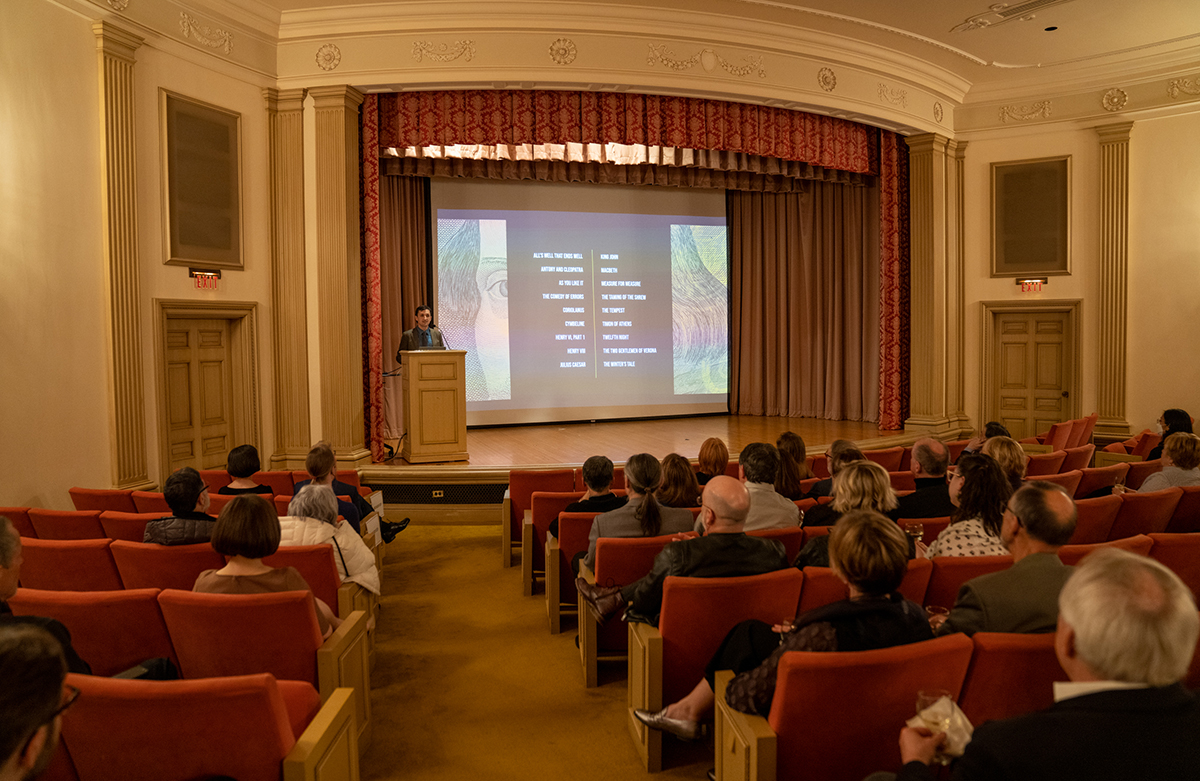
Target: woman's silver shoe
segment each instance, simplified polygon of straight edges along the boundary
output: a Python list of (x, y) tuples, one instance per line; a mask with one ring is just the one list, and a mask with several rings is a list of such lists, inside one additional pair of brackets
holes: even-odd
[(673, 719), (666, 716), (666, 709), (656, 712), (638, 709), (634, 711), (635, 717), (649, 728), (667, 732), (683, 740), (690, 741), (700, 740), (704, 734), (702, 722)]

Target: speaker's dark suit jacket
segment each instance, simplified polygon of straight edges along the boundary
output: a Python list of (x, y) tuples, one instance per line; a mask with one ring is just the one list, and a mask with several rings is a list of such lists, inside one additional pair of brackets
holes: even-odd
[[(1064, 700), (1041, 712), (978, 725), (963, 757), (954, 764), (951, 777), (956, 781), (1063, 781), (1071, 778), (1092, 781), (1182, 781), (1200, 777), (1200, 700), (1178, 684), (1161, 688), (1103, 691)], [(916, 761), (903, 767), (897, 781), (929, 781), (935, 777), (931, 769)]]
[[(403, 332), (396, 356), (396, 362), (401, 363), (401, 351), (417, 350), (422, 348), (421, 341), (421, 335), (416, 327)], [(445, 346), (441, 331), (435, 326), (431, 325), (429, 329), (432, 344), (424, 346), (426, 349), (433, 348), (444, 348)]]

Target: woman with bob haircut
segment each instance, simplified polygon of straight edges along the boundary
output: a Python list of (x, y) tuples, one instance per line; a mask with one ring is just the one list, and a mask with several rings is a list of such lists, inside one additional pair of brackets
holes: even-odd
[[(192, 591), (206, 593), (243, 594), (271, 593), (287, 591), (307, 591), (311, 594), (311, 588), (294, 567), (273, 568), (263, 563), (262, 559), (277, 552), (281, 537), (280, 525), (272, 507), (258, 495), (250, 494), (235, 497), (223, 508), (213, 528), (211, 543), (215, 551), (231, 558), (224, 568), (205, 570), (197, 578)], [(313, 596), (314, 607), (323, 638), (327, 638), (341, 622), (323, 601)]]
[(281, 533), (281, 546), (331, 544), (334, 548), (334, 558), (342, 580), (354, 582), (376, 595), (380, 594), (380, 578), (374, 556), (362, 539), (346, 522), (338, 517), (337, 499), (327, 486), (308, 485), (301, 488), (289, 504), (288, 516), (279, 518)]
[(898, 502), (887, 471), (879, 464), (865, 459), (850, 462), (842, 465), (835, 459), (838, 469), (833, 478), (832, 503), (812, 507), (805, 515), (805, 526), (833, 526), (840, 516), (852, 510), (867, 509), (886, 514), (897, 506)]
[(847, 587), (849, 598), (796, 615), (795, 621), (772, 625), (756, 620), (741, 622), (730, 631), (706, 667), (705, 676), (687, 696), (658, 712), (636, 711), (634, 716), (651, 728), (661, 729), (689, 741), (701, 737), (701, 722), (711, 711), (714, 703), (713, 682), (717, 670), (731, 669), (736, 673), (726, 692), (727, 703), (738, 711), (767, 715), (773, 698), (778, 664), (783, 654), (790, 651), (828, 652), (873, 650), (923, 641), (934, 637), (923, 609), (896, 592), (907, 571), (908, 546), (904, 532), (893, 521), (872, 510), (856, 510), (846, 513), (829, 534), (830, 565), (834, 573)]
[(703, 486), (713, 477), (724, 474), (729, 462), (729, 452), (727, 446), (720, 438), (710, 437), (703, 442), (699, 450), (697, 478), (698, 483)]
[(1009, 482), (1011, 488), (1014, 492), (1022, 486), (1027, 467), (1028, 457), (1021, 445), (1010, 437), (1006, 436), (996, 436), (987, 439), (980, 452), (991, 457), (997, 461)]
[(594, 568), (597, 542), (600, 537), (652, 537), (691, 531), (695, 518), (690, 510), (662, 506), (655, 496), (663, 477), (659, 460), (647, 452), (630, 456), (624, 467), (627, 501), (623, 507), (596, 516), (591, 527), (589, 547), (583, 562), (590, 568)]
[(678, 453), (672, 453), (662, 459), (661, 466), (662, 478), (660, 486), (654, 495), (660, 504), (667, 507), (691, 508), (699, 505), (701, 489), (694, 471), (689, 461)]
[(1162, 457), (1163, 469), (1147, 477), (1137, 491), (1142, 493), (1162, 490), (1172, 487), (1183, 487), (1200, 485), (1200, 437), (1192, 433), (1178, 432), (1168, 435), (1163, 444)]
[(959, 457), (956, 472), (948, 473), (950, 498), (956, 509), (951, 516), (950, 525), (923, 551), (926, 558), (940, 556), (989, 556), (1010, 554), (1000, 539), (1003, 514), (1012, 491), (1010, 483), (997, 461), (990, 456), (982, 454), (970, 454)]
[(780, 458), (780, 471), (775, 483), (776, 492), (794, 501), (803, 498), (804, 493), (800, 487), (801, 481), (816, 477), (807, 463), (806, 446), (802, 438), (793, 432), (788, 431), (781, 434), (777, 439), (776, 445)]
[(1173, 408), (1164, 410), (1157, 422), (1158, 432), (1162, 439), (1145, 457), (1147, 461), (1161, 458), (1164, 448), (1166, 439), (1175, 433), (1193, 433), (1193, 424), (1190, 416), (1184, 409)]

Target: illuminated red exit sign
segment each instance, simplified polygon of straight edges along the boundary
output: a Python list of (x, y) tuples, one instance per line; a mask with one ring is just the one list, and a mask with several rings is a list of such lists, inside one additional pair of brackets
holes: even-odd
[(1043, 278), (1034, 278), (1030, 279), (1020, 279), (1016, 280), (1016, 284), (1020, 286), (1021, 292), (1025, 293), (1032, 292), (1041, 292), (1045, 283), (1049, 280)]
[(221, 274), (219, 270), (211, 270), (189, 269), (189, 276), (193, 278), (196, 289), (201, 290), (217, 290), (219, 281)]

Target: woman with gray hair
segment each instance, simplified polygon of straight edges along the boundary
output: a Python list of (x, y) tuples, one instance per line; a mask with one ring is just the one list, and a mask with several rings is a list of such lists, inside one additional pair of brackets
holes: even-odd
[(380, 594), (380, 579), (374, 556), (360, 537), (347, 522), (338, 518), (337, 498), (328, 486), (307, 485), (301, 488), (289, 504), (287, 516), (280, 518), (281, 546), (329, 544), (334, 546), (334, 557), (342, 580), (355, 582), (374, 594)]

